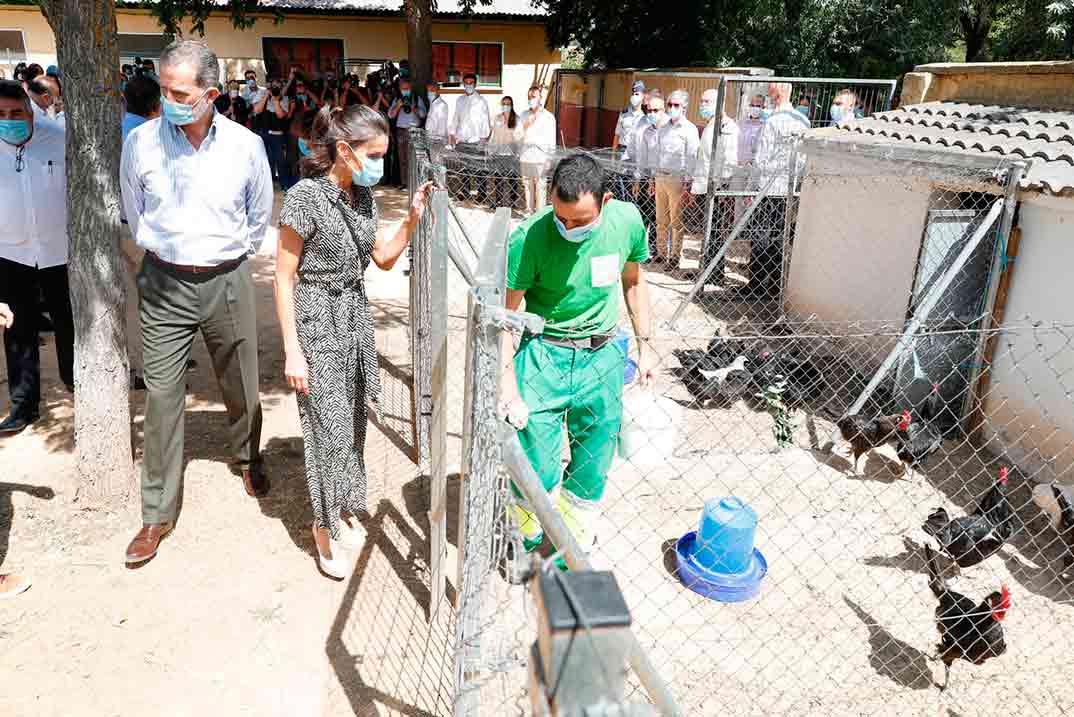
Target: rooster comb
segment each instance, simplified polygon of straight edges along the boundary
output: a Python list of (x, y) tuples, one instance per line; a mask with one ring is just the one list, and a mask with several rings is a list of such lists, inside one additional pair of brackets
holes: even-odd
[(1011, 597), (1009, 589), (1007, 585), (1003, 584), (1000, 591), (1000, 600), (997, 609), (1003, 610), (1005, 611), (1011, 609)]
[(1003, 465), (999, 470), (999, 481), (1004, 484), (1006, 484), (1008, 480), (1009, 468)]

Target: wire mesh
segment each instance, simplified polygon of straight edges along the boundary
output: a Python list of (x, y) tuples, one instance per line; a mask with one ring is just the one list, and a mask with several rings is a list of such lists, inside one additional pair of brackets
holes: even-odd
[[(1004, 316), (1007, 294), (1032, 276), (1014, 277), (1012, 166), (998, 159), (803, 139), (799, 122), (770, 123), (750, 153), (730, 153), (732, 132), (718, 132), (708, 165), (686, 152), (640, 156), (628, 150), (583, 150), (603, 163), (613, 197), (635, 205), (646, 227), (651, 259), (645, 266), (654, 323), (650, 344), (657, 375), (656, 399), (629, 379), (639, 357), (635, 341), (595, 380), (622, 389), (623, 428), (612, 431), (613, 453), (593, 523), (592, 562), (615, 572), (633, 615), (635, 631), (668, 682), (683, 714), (919, 714), (943, 708), (953, 714), (1051, 715), (1074, 710), (1066, 664), (1074, 631), (1070, 546), (1074, 512), (1064, 520), (1059, 495), (1074, 499), (1073, 327), (1040, 305), (1040, 316)], [(527, 714), (525, 673), (535, 621), (514, 564), (524, 550), (509, 482), (499, 465), (497, 400), (500, 358), (498, 331), (477, 325), (455, 290), (444, 310), (469, 318), (473, 368), (447, 374), (471, 405), (467, 475), (461, 509), (459, 591), (455, 630), (456, 714)], [(507, 207), (515, 226), (543, 206), (554, 163), (567, 152), (541, 147), (540, 171), (522, 166), (523, 146), (429, 147), (428, 173), (437, 170), (452, 201), (450, 241), (458, 257), (476, 257), (495, 222), (494, 209)], [(717, 603), (689, 590), (679, 566), (678, 540), (699, 525), (705, 504), (724, 496), (736, 496), (757, 514), (755, 544), (768, 563), (759, 596), (741, 603)], [(943, 692), (934, 597), (922, 549), (937, 545), (946, 588), (963, 593), (983, 617), (1004, 628), (1006, 651), (978, 665), (956, 659)], [(959, 568), (941, 507), (953, 518), (975, 514), (1001, 547), (977, 564)], [(608, 452), (566, 431), (547, 458), (565, 469), (557, 491), (589, 461), (604, 461)], [(1007, 585), (1013, 605), (999, 622), (985, 597)], [(452, 353), (465, 345), (463, 321), (448, 325)], [(558, 374), (533, 381), (528, 396), (572, 376)], [(618, 425), (617, 415), (598, 415), (582, 401), (575, 410)], [(986, 511), (998, 490), (1010, 514)], [(629, 700), (645, 696), (632, 676)], [(1010, 469), (1005, 487), (997, 488), (1000, 468)], [(548, 557), (556, 550), (547, 540), (537, 550)], [(463, 433), (461, 414), (446, 429)]]

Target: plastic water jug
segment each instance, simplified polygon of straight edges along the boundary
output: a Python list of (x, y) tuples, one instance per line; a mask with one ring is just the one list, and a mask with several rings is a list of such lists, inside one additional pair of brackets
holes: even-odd
[(750, 567), (753, 555), (757, 516), (753, 509), (734, 496), (706, 500), (700, 522), (694, 559), (702, 567), (713, 572), (728, 574), (742, 573)]
[(683, 421), (683, 409), (678, 403), (635, 384), (624, 390), (622, 423), (618, 446), (620, 458), (639, 468), (652, 468), (660, 466), (673, 456), (676, 449), (680, 427)]

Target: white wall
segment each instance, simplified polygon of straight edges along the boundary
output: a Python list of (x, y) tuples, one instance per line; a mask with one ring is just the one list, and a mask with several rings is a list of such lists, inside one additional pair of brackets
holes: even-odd
[[(816, 313), (818, 321), (867, 322), (873, 328), (879, 320), (901, 328), (905, 318), (930, 201), (931, 185), (925, 178), (893, 176), (891, 164), (871, 159), (857, 159), (850, 152), (810, 151), (807, 179), (803, 182), (786, 294), (787, 311), (802, 318)], [(885, 337), (873, 340), (869, 346), (856, 342), (868, 355), (862, 357), (869, 365), (878, 366), (895, 340)]]
[[(1018, 223), (1022, 231), (1019, 253), (1013, 265), (1003, 327), (1009, 329), (1000, 336), (993, 361), (991, 386), (985, 401), (986, 433), (995, 451), (1005, 450), (1024, 471), (1035, 473), (1042, 482), (1057, 479), (1068, 484), (1074, 481), (1074, 311), (1074, 199), (1037, 195), (1023, 196)], [(1043, 323), (1036, 332), (1028, 328), (1035, 322)], [(1047, 327), (1056, 323), (1067, 327), (1057, 330)], [(1043, 469), (1051, 461), (1054, 469)]]

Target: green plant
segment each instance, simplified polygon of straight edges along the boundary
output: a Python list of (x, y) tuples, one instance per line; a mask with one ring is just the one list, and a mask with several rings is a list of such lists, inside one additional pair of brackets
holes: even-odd
[(795, 425), (790, 419), (792, 411), (784, 402), (783, 395), (786, 389), (786, 379), (781, 375), (777, 375), (775, 383), (766, 387), (762, 392), (755, 394), (759, 398), (763, 400), (769, 413), (773, 418), (773, 434), (779, 450), (792, 445)]

